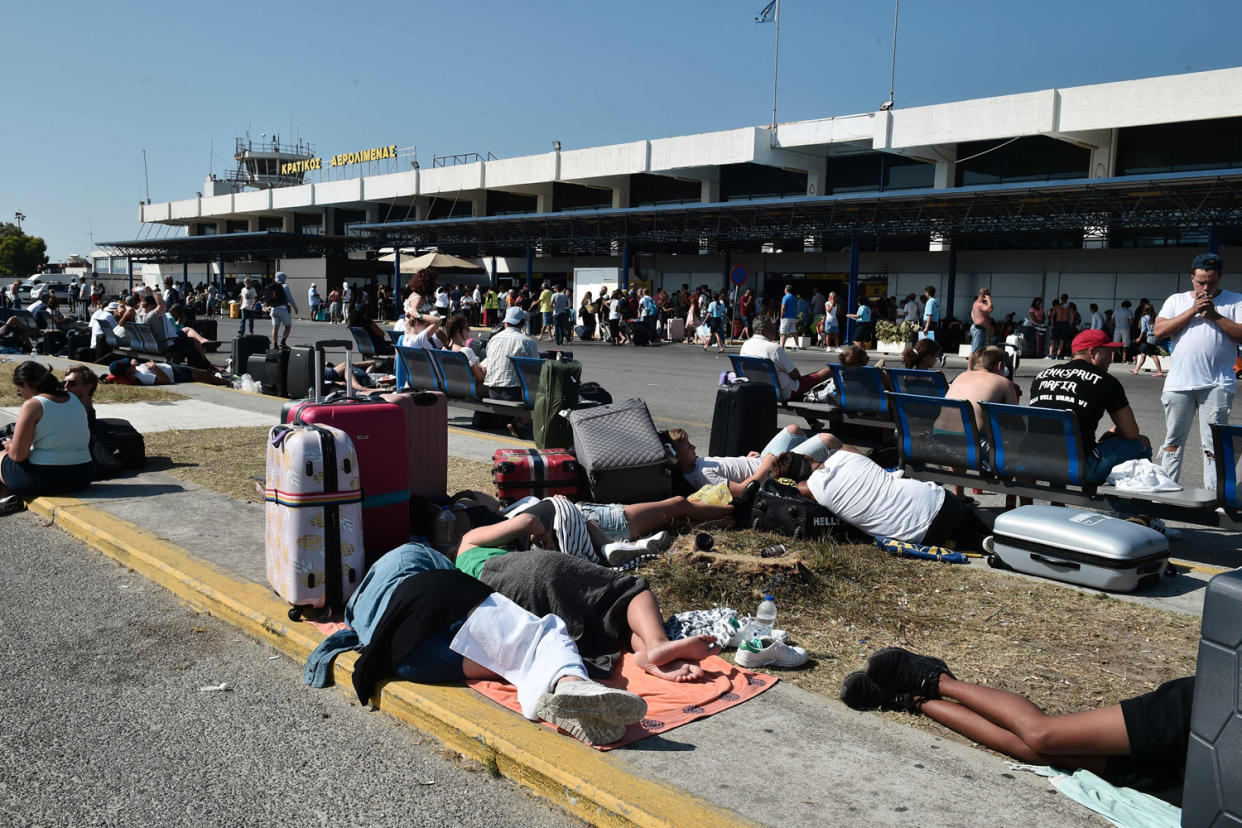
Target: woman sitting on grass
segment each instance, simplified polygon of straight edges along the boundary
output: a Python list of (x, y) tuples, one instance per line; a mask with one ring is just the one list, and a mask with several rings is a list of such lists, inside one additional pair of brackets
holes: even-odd
[(67, 392), (49, 368), (37, 362), (25, 361), (13, 373), (13, 383), (23, 401), (13, 433), (0, 447), (0, 509), (16, 507), (18, 497), (31, 498), (46, 495), (68, 494), (86, 487), (94, 478), (94, 468), (89, 449), (90, 434), (86, 409), (77, 397)]

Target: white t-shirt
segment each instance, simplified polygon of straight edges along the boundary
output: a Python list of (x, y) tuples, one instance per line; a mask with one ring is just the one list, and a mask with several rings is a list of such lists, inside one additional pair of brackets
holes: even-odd
[[(134, 377), (143, 385), (148, 386), (152, 386), (156, 384), (156, 377), (154, 371), (145, 363), (134, 366)], [(172, 367), (165, 363), (156, 363), (155, 367), (168, 378), (169, 382), (173, 382), (173, 374)]]
[(468, 362), (469, 366), (473, 367), (475, 365), (479, 362), (479, 359), (471, 347), (465, 346), (457, 349), (454, 349), (465, 356)]
[(816, 500), (843, 520), (874, 537), (889, 537), (919, 544), (944, 502), (945, 489), (930, 481), (915, 481), (895, 476), (864, 456), (848, 451), (835, 451), (822, 467), (812, 474), (807, 483)]
[(252, 287), (243, 287), (240, 293), (240, 299), (242, 308), (248, 310), (253, 310), (256, 301), (258, 297), (258, 292)]
[(621, 316), (621, 299), (613, 299), (609, 304), (610, 311), (609, 318), (611, 320), (620, 320)]
[(432, 328), (426, 328), (414, 334), (405, 334), (402, 339), (402, 343), (404, 347), (433, 350), (439, 349), (439, 345), (438, 340), (433, 340), (430, 335), (432, 332)]
[(908, 321), (919, 322), (919, 308), (917, 302), (911, 300), (903, 305), (903, 311), (905, 315), (902, 321)]
[(762, 457), (697, 457), (693, 471), (685, 475), (686, 480), (693, 486), (697, 488), (724, 482), (741, 483), (756, 473), (762, 462)]
[[(1238, 352), (1238, 344), (1224, 334), (1218, 326), (1198, 315), (1172, 339), (1173, 354), (1164, 389), (1177, 391), (1203, 389), (1219, 385), (1232, 394), (1236, 384), (1233, 368)], [(1223, 316), (1235, 322), (1242, 323), (1242, 293), (1222, 290), (1215, 300), (1216, 309)], [(1167, 297), (1157, 317), (1167, 319), (1175, 317), (1192, 307), (1194, 300), (1192, 292), (1183, 292)]]
[(1102, 312), (1097, 311), (1092, 314), (1090, 323), (1091, 329), (1100, 330), (1104, 330), (1105, 326), (1105, 318)]
[(103, 341), (103, 330), (111, 330), (117, 326), (117, 320), (113, 315), (105, 310), (101, 309), (94, 312), (90, 320), (89, 327), (91, 335), (91, 348), (98, 348), (101, 341)]
[(772, 361), (776, 369), (777, 377), (781, 390), (781, 400), (788, 400), (798, 386), (798, 382), (789, 375), (796, 367), (786, 350), (777, 343), (766, 339), (763, 335), (756, 334), (744, 342), (739, 352), (741, 356), (748, 356), (764, 358)]

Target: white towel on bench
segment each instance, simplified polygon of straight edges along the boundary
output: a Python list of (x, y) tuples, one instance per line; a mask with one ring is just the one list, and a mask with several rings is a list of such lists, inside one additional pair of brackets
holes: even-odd
[(1184, 488), (1173, 480), (1163, 468), (1146, 459), (1135, 459), (1118, 464), (1109, 473), (1107, 483), (1125, 491), (1144, 492), (1167, 492), (1180, 491)]

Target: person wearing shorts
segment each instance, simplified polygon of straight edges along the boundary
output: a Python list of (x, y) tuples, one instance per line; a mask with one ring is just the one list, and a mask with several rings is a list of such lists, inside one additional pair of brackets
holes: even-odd
[(179, 364), (161, 363), (122, 358), (112, 361), (109, 365), (109, 373), (104, 381), (110, 384), (137, 385), (151, 386), (193, 382), (222, 386), (229, 385), (229, 382), (209, 371)]
[[(272, 347), (283, 346), (287, 347), (287, 342), (292, 326), (292, 312), (300, 312), (287, 285), (287, 275), (283, 272), (276, 272), (275, 277), (275, 284), (265, 289), (265, 303), (268, 307), (272, 323)], [(283, 337), (278, 336), (283, 325), (284, 331)]]
[(787, 341), (790, 336), (796, 337), (797, 309), (798, 301), (792, 285), (785, 285), (785, 291), (780, 304), (781, 312), (779, 332), (780, 338), (779, 344), (783, 347), (796, 349), (796, 342), (792, 345), (787, 346)]
[(982, 745), (1023, 762), (1069, 769), (1087, 769), (1116, 786), (1132, 787), (1180, 806), (1188, 747), (1195, 678), (1190, 676), (1165, 682), (1155, 690), (1103, 708), (1060, 715), (1047, 715), (1022, 695), (958, 680), (940, 659), (889, 646), (871, 655), (866, 669), (847, 676), (840, 689), (841, 700), (855, 710), (889, 709), (920, 713)]

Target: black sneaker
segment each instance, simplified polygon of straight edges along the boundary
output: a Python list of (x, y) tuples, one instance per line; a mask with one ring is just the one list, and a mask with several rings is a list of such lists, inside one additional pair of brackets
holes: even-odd
[(940, 699), (938, 685), (941, 674), (954, 678), (944, 661), (934, 657), (915, 654), (897, 646), (879, 650), (868, 659), (866, 674), (885, 689), (898, 693), (913, 693), (929, 699)]
[(840, 699), (850, 708), (861, 711), (880, 710), (911, 712), (917, 712), (915, 697), (910, 693), (897, 693), (886, 690), (862, 671), (857, 671), (846, 677), (840, 689)]

